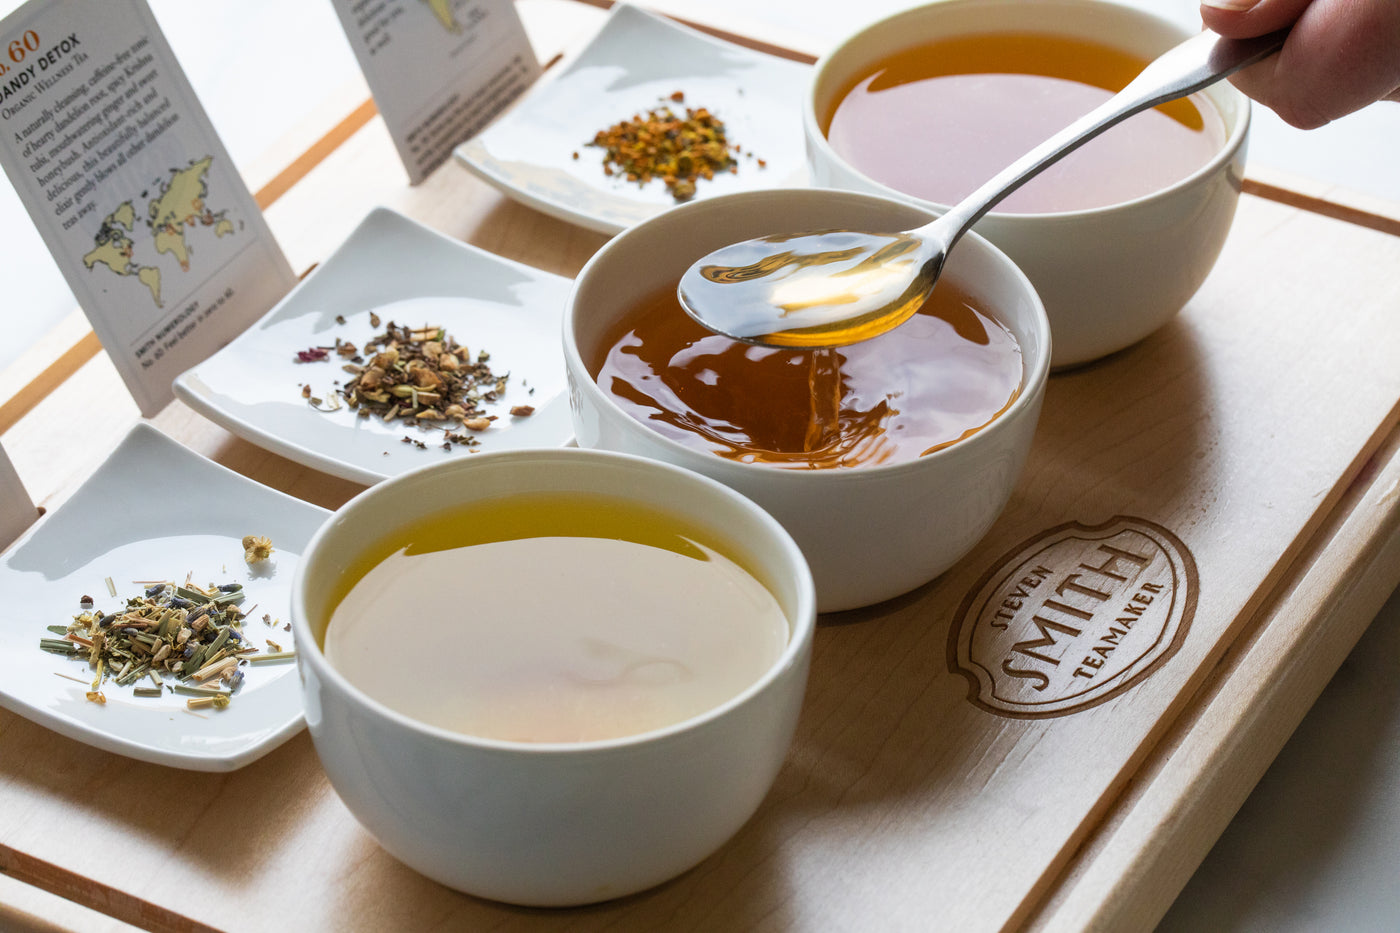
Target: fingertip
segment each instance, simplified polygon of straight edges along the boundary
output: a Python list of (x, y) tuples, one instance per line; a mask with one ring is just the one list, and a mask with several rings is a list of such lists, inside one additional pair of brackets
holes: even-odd
[(1232, 13), (1238, 13), (1248, 11), (1258, 4), (1258, 0), (1201, 0), (1202, 14), (1209, 10), (1214, 10)]
[(1227, 38), (1248, 38), (1252, 31), (1249, 25), (1249, 18), (1245, 15), (1253, 2), (1248, 2), (1241, 6), (1226, 5), (1239, 0), (1214, 0), (1215, 5), (1202, 1), (1200, 8), (1200, 14), (1203, 26), (1207, 29)]
[(1204, 26), (1228, 38), (1244, 38), (1269, 33), (1289, 26), (1297, 20), (1313, 0), (1200, 0), (1199, 10)]

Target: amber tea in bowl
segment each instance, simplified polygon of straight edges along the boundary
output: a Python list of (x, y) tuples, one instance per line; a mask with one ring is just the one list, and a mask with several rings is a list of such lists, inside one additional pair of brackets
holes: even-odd
[[(1010, 31), (948, 36), (909, 47), (873, 63), (841, 93), (833, 110), (824, 116), (823, 129), (834, 150), (856, 168), (883, 185), (930, 202), (956, 204), (987, 180), (989, 169), (1007, 165), (1110, 97), (1146, 67), (1147, 60), (1103, 42), (1069, 36)], [(1208, 163), (1225, 143), (1225, 124), (1219, 112), (1202, 94), (1164, 104), (1128, 120), (1055, 163), (1004, 199), (995, 209), (1005, 213), (1065, 212), (1102, 207), (1143, 197), (1182, 181)]]
[(930, 302), (910, 322), (879, 338), (835, 350), (779, 350), (746, 345), (708, 332), (683, 313), (674, 293), (681, 273), (716, 247), (758, 236), (850, 226), (881, 232), (909, 229), (929, 220), (927, 212), (895, 200), (817, 188), (729, 195), (679, 207), (621, 233), (597, 252), (577, 277), (565, 315), (565, 356), (576, 436), (580, 446), (622, 451), (673, 463), (723, 482), (767, 510), (793, 535), (813, 572), (820, 612), (860, 607), (899, 595), (941, 574), (981, 538), (1009, 498), (1034, 433), (1049, 367), (1050, 335), (1043, 307), (1025, 276), (999, 251), (974, 234), (960, 244)]
[[(940, 0), (874, 22), (843, 41), (818, 61), (803, 109), (808, 161), (815, 184), (900, 197), (939, 214), (1012, 162), (1122, 88), (1147, 62), (1189, 37), (1189, 32), (1151, 13), (1105, 0)], [(973, 228), (1006, 252), (1035, 285), (1052, 323), (1055, 367), (1078, 366), (1127, 347), (1169, 322), (1198, 290), (1216, 261), (1232, 222), (1242, 180), (1249, 119), (1248, 101), (1226, 81), (1192, 96), (1131, 117), (1051, 166), (981, 218)]]
[(839, 348), (802, 351), (755, 346), (710, 332), (683, 312), (670, 282), (625, 313), (600, 347), (607, 351), (589, 367), (594, 378), (622, 410), (667, 438), (735, 462), (766, 464), (793, 469), (855, 468), (912, 460), (966, 439), (993, 421), (1019, 396), (1023, 374), (1022, 353), (1013, 333), (954, 281), (941, 285), (911, 321), (877, 338)]

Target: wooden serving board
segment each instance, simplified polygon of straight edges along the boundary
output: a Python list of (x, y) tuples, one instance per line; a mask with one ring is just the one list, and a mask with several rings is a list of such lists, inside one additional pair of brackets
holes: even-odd
[[(63, 738), (3, 711), (0, 715), (0, 871), (141, 926), (167, 930), (645, 929), (1150, 929), (1400, 577), (1400, 459), (1396, 455), (1400, 365), (1400, 236), (1247, 195), (1217, 270), (1176, 321), (1114, 358), (1052, 377), (1031, 457), (1010, 505), (982, 544), (943, 578), (888, 604), (822, 619), (802, 721), (786, 765), (758, 815), (717, 854), (674, 882), (625, 900), (571, 911), (530, 911), (479, 901), (434, 884), (394, 861), (357, 825), (329, 786), (305, 734), (231, 775), (192, 774), (131, 761)], [(299, 267), (329, 253), (372, 204), (384, 203), (472, 243), (562, 274), (573, 274), (603, 239), (508, 202), (450, 164), (418, 189), (407, 189), (378, 120), (356, 134), (269, 212), (274, 229)], [(333, 508), (357, 490), (237, 441), (176, 403), (156, 423), (197, 450), (276, 487)], [(63, 405), (120, 391), (98, 359), (6, 435), (7, 450), (44, 457), (65, 443), (51, 431)]]

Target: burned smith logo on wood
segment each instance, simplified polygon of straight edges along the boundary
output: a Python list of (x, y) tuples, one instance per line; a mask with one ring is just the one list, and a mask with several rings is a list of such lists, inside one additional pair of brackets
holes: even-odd
[(1168, 530), (1146, 520), (1118, 517), (1103, 525), (1090, 527), (1072, 523), (1044, 532), (1004, 558), (978, 582), (961, 606), (949, 643), (949, 665), (970, 680), (972, 702), (990, 711), (1014, 717), (1033, 718), (1062, 715), (1100, 703), (1134, 685), (1176, 652), (1189, 627), (1196, 603), (1198, 579), (1194, 561), (1182, 542)]

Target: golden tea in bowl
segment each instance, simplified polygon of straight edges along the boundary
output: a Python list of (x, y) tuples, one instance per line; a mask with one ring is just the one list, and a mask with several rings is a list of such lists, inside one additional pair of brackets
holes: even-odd
[(881, 337), (838, 348), (792, 351), (752, 345), (710, 332), (682, 311), (673, 284), (653, 293), (621, 315), (602, 344), (603, 354), (589, 363), (595, 380), (624, 412), (667, 438), (736, 462), (768, 464), (796, 469), (862, 467), (909, 460), (943, 449), (980, 431), (1018, 398), (1023, 375), (1022, 351), (1011, 332), (955, 282), (941, 283), (914, 318)]
[[(945, 37), (910, 46), (871, 64), (846, 84), (832, 113), (819, 117), (833, 149), (854, 167), (884, 185), (933, 203), (956, 204), (1006, 165), (1111, 97), (1146, 66), (1147, 60), (1103, 43), (1075, 37), (1020, 32), (986, 33)], [(1167, 103), (1122, 122), (1025, 184), (998, 205), (997, 211), (1031, 213), (1083, 210), (1123, 202), (1153, 193), (1185, 179), (1210, 161), (1225, 143), (1224, 119), (1202, 96)]]
[(753, 575), (676, 515), (607, 495), (537, 492), (444, 508), (396, 530), (392, 537), (365, 549), (342, 575), (324, 638), (324, 656), (349, 682), (390, 708), (414, 720), (467, 735), (512, 742), (591, 742), (648, 732), (698, 716), (742, 693), (772, 667), (789, 642), (789, 621), (773, 595)]
[(311, 539), (293, 580), (291, 608), (307, 726), (327, 776), (346, 806), (386, 851), (432, 879), (477, 896), (532, 906), (567, 906), (621, 897), (678, 876), (723, 845), (758, 808), (784, 761), (802, 705), (816, 615), (813, 580), (796, 542), (752, 501), (694, 472), (634, 456), (565, 448), (520, 450), (443, 460), (371, 486), (335, 512)]

